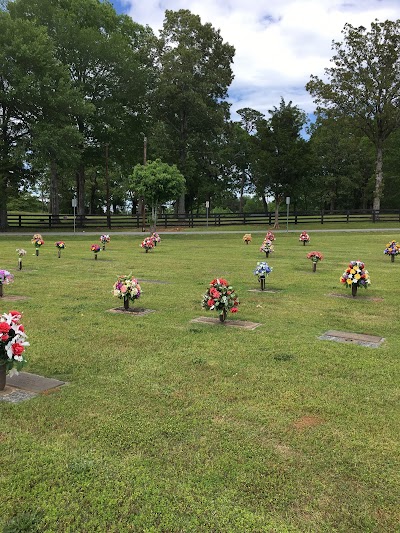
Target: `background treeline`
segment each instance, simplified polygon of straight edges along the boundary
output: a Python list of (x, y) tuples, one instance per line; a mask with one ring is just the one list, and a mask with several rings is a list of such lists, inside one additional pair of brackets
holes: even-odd
[[(268, 209), (267, 203), (272, 197), (277, 210), (286, 196), (291, 196), (291, 206), (298, 210), (371, 208), (373, 204), (376, 170), (376, 147), (373, 139), (362, 131), (353, 114), (333, 113), (322, 107), (317, 110), (315, 121), (310, 125), (306, 114), (297, 106), (283, 99), (265, 116), (255, 109), (244, 108), (238, 111), (239, 121), (231, 120), (227, 92), (233, 79), (234, 48), (224, 41), (219, 31), (187, 10), (166, 11), (163, 27), (157, 37), (149, 27), (137, 24), (129, 16), (117, 14), (110, 2), (95, 0), (17, 0), (0, 2), (0, 229), (7, 226), (7, 209), (34, 210), (45, 203), (52, 215), (71, 211), (71, 199), (77, 196), (77, 215), (103, 213), (106, 208), (117, 214), (129, 208), (135, 213), (139, 199), (129, 183), (134, 165), (159, 158), (164, 162), (176, 165), (185, 178), (186, 190), (174, 204), (175, 212), (201, 212), (207, 200), (214, 209), (238, 211)], [(385, 141), (384, 159), (385, 181), (381, 194), (381, 208), (399, 208), (399, 158), (400, 134), (396, 126)]]

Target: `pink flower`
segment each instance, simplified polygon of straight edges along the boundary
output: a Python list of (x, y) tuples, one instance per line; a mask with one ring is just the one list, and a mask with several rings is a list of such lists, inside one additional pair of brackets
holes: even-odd
[(20, 356), (24, 351), (24, 346), (21, 344), (17, 342), (15, 342), (12, 346), (12, 351), (15, 356)]
[(238, 312), (238, 308), (234, 307), (232, 307), (230, 311), (233, 313), (234, 313)]
[(210, 298), (207, 302), (207, 304), (209, 307), (213, 307), (211, 306), (215, 305), (215, 300), (211, 299)]
[(121, 293), (125, 293), (127, 291), (127, 287), (124, 285), (122, 285), (120, 289)]

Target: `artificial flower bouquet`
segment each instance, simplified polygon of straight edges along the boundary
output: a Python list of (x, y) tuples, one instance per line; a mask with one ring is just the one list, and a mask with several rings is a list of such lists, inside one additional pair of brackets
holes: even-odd
[(247, 244), (252, 241), (252, 237), (251, 234), (245, 234), (243, 237), (243, 241)]
[(154, 246), (157, 246), (157, 243), (160, 243), (161, 239), (158, 233), (157, 232), (153, 232), (150, 238), (153, 240), (154, 244)]
[(370, 279), (368, 271), (365, 269), (365, 265), (362, 261), (356, 260), (358, 261), (350, 261), (349, 266), (342, 275), (339, 281), (347, 286), (352, 288), (352, 294), (355, 298), (358, 287), (362, 287), (367, 288), (370, 283)]
[(269, 254), (273, 252), (274, 252), (274, 248), (272, 244), (272, 241), (268, 239), (265, 239), (261, 247), (260, 246), (260, 251), (265, 253), (267, 258), (268, 258)]
[(139, 298), (141, 294), (141, 288), (139, 283), (137, 279), (131, 275), (125, 276), (118, 276), (117, 280), (114, 284), (113, 288), (113, 292), (114, 296), (124, 300), (124, 308), (127, 309), (129, 308), (129, 300), (134, 300)]
[(21, 248), (17, 248), (16, 251), (18, 254), (18, 262), (19, 270), (22, 270), (22, 257), (26, 255), (27, 254), (26, 250), (25, 250)]
[(65, 249), (65, 242), (63, 241), (58, 241), (54, 243), (56, 244), (55, 245), (58, 250), (58, 256), (60, 259), (61, 255), (61, 250)]
[(266, 235), (265, 240), (274, 241), (276, 240), (275, 235), (272, 233), (274, 232), (268, 231)]
[(0, 269), (0, 297), (3, 297), (3, 285), (9, 284), (13, 282), (14, 280), (14, 276), (10, 272), (6, 270)]
[(25, 347), (30, 345), (26, 340), (27, 336), (24, 330), (24, 326), (20, 323), (21, 313), (17, 311), (9, 311), (9, 313), (5, 313), (0, 316), (0, 372), (4, 379), (0, 379), (0, 390), (4, 389), (5, 385), (5, 374), (8, 372), (10, 376), (17, 374), (22, 368), (26, 362), (24, 355)]
[(309, 259), (311, 259), (313, 266), (313, 272), (317, 271), (316, 270), (316, 266), (318, 262), (323, 260), (323, 255), (321, 252), (315, 251), (311, 251), (313, 252), (309, 252), (306, 257)]
[(34, 244), (36, 253), (36, 256), (40, 255), (39, 254), (39, 250), (42, 245), (44, 245), (44, 241), (42, 238), (41, 234), (34, 234), (32, 240), (31, 238), (31, 243)]
[(105, 248), (106, 244), (110, 242), (110, 236), (107, 234), (103, 234), (100, 236), (100, 240), (102, 244), (102, 248), (104, 252)]
[(97, 259), (97, 254), (100, 253), (101, 249), (101, 247), (97, 244), (92, 244), (90, 250), (94, 253), (95, 259), (96, 261)]
[(258, 276), (258, 280), (261, 284), (261, 290), (265, 290), (265, 280), (268, 275), (272, 272), (273, 268), (269, 266), (266, 262), (257, 262), (257, 265), (254, 271), (254, 274)]
[(307, 232), (306, 231), (302, 231), (299, 237), (299, 241), (303, 243), (303, 245), (304, 245), (310, 241), (310, 238)]
[(203, 297), (202, 307), (207, 310), (216, 310), (219, 314), (220, 321), (224, 321), (228, 310), (235, 314), (238, 310), (239, 300), (232, 286), (223, 278), (216, 278), (210, 282), (209, 287)]
[(384, 249), (384, 254), (389, 255), (391, 258), (391, 262), (394, 262), (395, 256), (399, 254), (400, 252), (400, 247), (396, 241), (394, 240), (393, 240), (387, 244), (385, 250)]
[(142, 242), (140, 246), (145, 249), (145, 251), (146, 253), (154, 247), (154, 242), (152, 238), (150, 237), (146, 237)]

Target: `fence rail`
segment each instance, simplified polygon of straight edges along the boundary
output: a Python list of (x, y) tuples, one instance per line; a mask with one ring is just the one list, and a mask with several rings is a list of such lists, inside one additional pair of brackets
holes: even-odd
[[(142, 229), (142, 217), (138, 215), (96, 215), (74, 216), (70, 214), (56, 216), (39, 214), (8, 214), (8, 229), (43, 229), (104, 228), (110, 229), (125, 228)], [(191, 214), (178, 215), (170, 214), (159, 215), (157, 222), (157, 227), (162, 228), (187, 227), (191, 228), (208, 226), (247, 225), (272, 225), (274, 221), (274, 213), (244, 213), (232, 214), (218, 213), (207, 216), (202, 214), (197, 215)], [(295, 225), (362, 222), (400, 222), (400, 209), (398, 210), (382, 210), (378, 211), (370, 210), (315, 212), (294, 212), (289, 214), (288, 222)], [(286, 222), (286, 212), (279, 215), (281, 223)], [(150, 221), (146, 220), (146, 227), (150, 226)]]

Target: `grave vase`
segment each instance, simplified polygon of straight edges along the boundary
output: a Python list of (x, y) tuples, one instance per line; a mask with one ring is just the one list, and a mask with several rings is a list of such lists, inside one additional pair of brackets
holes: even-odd
[(19, 258), (18, 261), (19, 270), (22, 270), (22, 258)]
[(129, 298), (128, 296), (124, 296), (124, 310), (128, 310), (129, 308)]
[(227, 314), (226, 308), (225, 310), (224, 308), (222, 314), (219, 314), (219, 319), (221, 323), (225, 322)]
[(36, 251), (36, 256), (39, 256), (39, 248), (36, 248), (35, 253)]
[(6, 366), (5, 362), (0, 362), (0, 391), (3, 391), (5, 387), (6, 383)]
[(265, 276), (261, 276), (260, 279), (261, 286), (261, 290), (264, 291), (265, 289)]
[(267, 251), (264, 253), (266, 254), (266, 258), (270, 257), (269, 256), (269, 252)]
[(353, 298), (356, 297), (357, 293), (357, 291), (358, 285), (354, 283), (352, 283), (352, 294)]
[(317, 262), (315, 262), (317, 261), (313, 262), (313, 272), (316, 272)]
[(395, 254), (391, 254), (391, 262), (394, 262), (395, 260)]
[(0, 283), (0, 298), (3, 297), (3, 285), (4, 284)]

